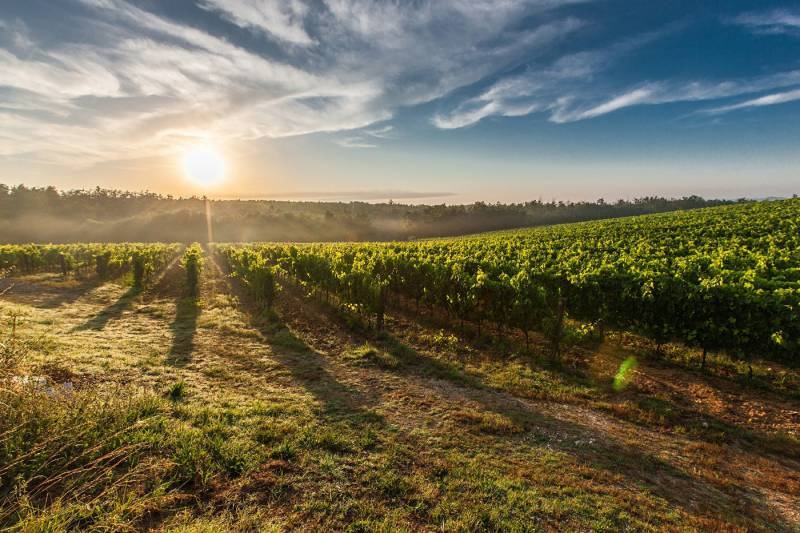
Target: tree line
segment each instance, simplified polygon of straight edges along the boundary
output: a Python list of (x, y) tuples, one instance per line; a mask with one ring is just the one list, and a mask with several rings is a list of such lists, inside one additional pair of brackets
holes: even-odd
[[(508, 204), (478, 202), (466, 205), (414, 205), (397, 203), (390, 200), (384, 203), (257, 200), (209, 200), (214, 239), (221, 242), (276, 241), (342, 241), (405, 240), (438, 236), (452, 236), (478, 232), (629, 216), (722, 205), (741, 201), (703, 199), (697, 195), (680, 198), (645, 197), (631, 200), (580, 202), (534, 200)], [(203, 242), (207, 241), (206, 199), (197, 197), (179, 198), (147, 192), (134, 192), (104, 189), (60, 191), (53, 187), (8, 186), (0, 184), (0, 240), (10, 243), (43, 242)]]

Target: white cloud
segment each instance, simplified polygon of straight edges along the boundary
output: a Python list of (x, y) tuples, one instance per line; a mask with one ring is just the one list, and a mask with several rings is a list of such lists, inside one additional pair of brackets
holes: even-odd
[(554, 113), (552, 119), (556, 122), (566, 122), (594, 118), (627, 107), (648, 102), (652, 100), (654, 93), (654, 89), (648, 87), (644, 87), (629, 91), (608, 101), (581, 112), (573, 114)]
[(800, 89), (771, 94), (751, 99), (735, 104), (705, 110), (704, 112), (708, 114), (719, 114), (741, 109), (774, 105), (800, 100)]
[(53, 95), (57, 99), (88, 95), (114, 96), (119, 94), (119, 83), (116, 77), (100, 63), (91, 51), (84, 51), (75, 48), (23, 60), (10, 52), (0, 49), (0, 86), (11, 87), (41, 94)]
[(434, 125), (442, 129), (453, 129), (465, 127), (476, 123), (485, 118), (492, 116), (502, 116), (506, 117), (525, 116), (541, 109), (537, 103), (523, 104), (517, 105), (506, 103), (501, 105), (498, 101), (490, 101), (480, 106), (471, 108), (463, 107), (459, 112), (449, 116), (439, 115), (434, 116), (433, 121)]
[(800, 32), (800, 11), (793, 11), (785, 9), (777, 9), (772, 11), (762, 12), (755, 12), (745, 13), (732, 19), (732, 23), (743, 26), (757, 33), (775, 34), (784, 33), (796, 33)]
[[(491, 116), (518, 116), (533, 113), (545, 113), (550, 122), (565, 123), (591, 119), (633, 106), (671, 103), (708, 101), (755, 93), (800, 84), (800, 70), (792, 70), (764, 76), (722, 81), (700, 80), (681, 81), (675, 80), (645, 80), (630, 87), (615, 87), (602, 78), (604, 71), (622, 56), (659, 37), (662, 33), (656, 32), (618, 43), (605, 49), (591, 50), (565, 55), (545, 67), (529, 68), (523, 73), (499, 79), (477, 96), (466, 98), (448, 111), (439, 112), (431, 121), (437, 128), (448, 129), (467, 127)], [(778, 97), (767, 103), (781, 103)]]
[(564, 122), (560, 118), (573, 102), (579, 102), (584, 98), (574, 90), (593, 84), (595, 75), (603, 70), (615, 59), (658, 37), (660, 33), (656, 32), (625, 40), (604, 49), (577, 52), (563, 56), (552, 62), (550, 66), (537, 68), (530, 67), (523, 73), (499, 79), (478, 96), (467, 99), (448, 112), (439, 113), (433, 117), (433, 124), (439, 128), (448, 129), (465, 127), (491, 116), (520, 116), (537, 112), (551, 111), (551, 121)]
[[(251, 39), (223, 23), (203, 29), (143, 9), (125, 0), (69, 0), (82, 4), (81, 15), (68, 23), (81, 24), (81, 38), (57, 43), (33, 24), (0, 16), (0, 112), (4, 124), (0, 137), (0, 154), (77, 164), (95, 163), (106, 159), (167, 155), (196, 137), (209, 137), (223, 142), (341, 131), (340, 146), (367, 148), (386, 143), (397, 134), (387, 123), (398, 109), (432, 101), (448, 95), (467, 93), (431, 119), (438, 128), (461, 128), (494, 116), (522, 116), (539, 112), (555, 123), (595, 118), (627, 107), (685, 101), (707, 101), (775, 90), (800, 85), (800, 70), (740, 80), (642, 80), (621, 87), (604, 78), (612, 63), (661, 35), (653, 32), (605, 48), (573, 52), (551, 60), (555, 44), (574, 49), (577, 35), (592, 24), (558, 11), (572, 0), (421, 0), (413, 2), (377, 0), (201, 0), (200, 8), (265, 38)], [(783, 11), (738, 17), (737, 23), (760, 29), (797, 27), (797, 15)], [(781, 103), (795, 98), (794, 90), (717, 108), (716, 112)], [(260, 42), (264, 48), (245, 48), (236, 37), (248, 43)]]
[(290, 44), (301, 45), (309, 45), (315, 42), (308, 34), (303, 27), (303, 21), (308, 11), (308, 6), (299, 0), (201, 0), (201, 6), (206, 9), (219, 12), (233, 23), (243, 27), (258, 30)]
[(378, 138), (385, 138), (383, 139), (391, 138), (394, 130), (394, 127), (390, 125), (388, 125), (378, 128), (365, 130), (365, 134)]
[(370, 148), (377, 148), (378, 146), (376, 143), (367, 141), (362, 137), (346, 137), (336, 141), (339, 145), (345, 148), (355, 148), (359, 149)]
[(376, 128), (366, 128), (361, 130), (358, 134), (341, 138), (335, 140), (336, 144), (346, 148), (377, 148), (379, 140), (385, 140), (394, 138), (394, 127), (390, 125)]
[[(593, 118), (624, 108), (639, 105), (653, 105), (680, 102), (693, 102), (708, 101), (755, 93), (800, 83), (800, 71), (789, 71), (778, 74), (750, 79), (715, 82), (694, 81), (681, 83), (675, 82), (655, 82), (623, 93), (599, 104), (584, 108), (575, 105), (574, 100), (563, 105), (555, 105), (550, 120), (557, 123), (571, 122)], [(796, 91), (759, 98), (740, 104), (715, 109), (718, 113), (744, 107), (777, 104), (800, 98)]]
[(427, 102), (537, 56), (542, 49), (581, 27), (581, 21), (548, 14), (546, 22), (519, 24), (525, 17), (537, 16), (572, 1), (568, 0), (434, 0), (410, 3), (372, 0), (327, 0), (312, 9), (306, 0), (203, 0), (201, 8), (289, 46), (286, 60), (262, 50), (244, 48), (220, 33), (203, 30), (145, 10), (124, 0), (71, 0), (82, 4), (81, 16), (69, 22), (81, 25), (85, 41), (61, 43), (39, 38), (33, 25), (26, 33), (25, 52), (0, 40), (0, 111), (14, 121), (4, 132), (1, 150), (5, 155), (38, 153), (38, 158), (68, 160), (72, 152), (74, 164), (94, 163), (103, 159), (161, 155), (182, 149), (180, 144), (201, 135), (224, 141), (354, 130), (349, 145), (372, 145), (393, 135), (390, 125), (366, 130), (370, 125), (391, 119), (397, 108)]

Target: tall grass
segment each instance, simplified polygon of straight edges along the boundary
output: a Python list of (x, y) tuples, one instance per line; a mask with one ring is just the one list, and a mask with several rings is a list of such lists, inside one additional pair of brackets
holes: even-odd
[(157, 430), (160, 400), (152, 395), (130, 391), (116, 391), (98, 395), (94, 392), (73, 392), (54, 387), (33, 384), (0, 388), (0, 529), (15, 526), (21, 529), (46, 530), (62, 530), (85, 527), (95, 522), (114, 528), (107, 522), (130, 517), (131, 513), (140, 513), (146, 500), (158, 493), (159, 475), (153, 476), (157, 463), (147, 460), (147, 452), (153, 446), (148, 436)]
[(178, 405), (167, 395), (163, 396), (128, 386), (71, 390), (53, 384), (11, 384), (4, 382), (0, 387), (0, 530), (37, 531), (105, 530), (113, 531), (141, 529), (151, 515), (161, 515), (173, 511), (177, 503), (209, 487), (216, 479), (236, 477), (249, 471), (262, 460), (249, 443), (224, 437), (217, 425), (198, 426), (186, 422), (196, 417), (191, 407)]

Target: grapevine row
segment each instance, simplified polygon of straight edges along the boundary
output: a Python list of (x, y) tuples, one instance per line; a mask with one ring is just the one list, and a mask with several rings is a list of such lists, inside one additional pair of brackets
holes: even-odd
[(63, 275), (94, 270), (100, 278), (105, 278), (131, 271), (134, 285), (140, 287), (148, 281), (153, 274), (163, 268), (177, 252), (180, 246), (176, 244), (145, 244), (137, 243), (103, 244), (92, 243), (88, 244), (40, 245), (35, 244), (19, 245), (0, 245), (0, 270), (17, 274), (28, 274), (40, 272), (59, 272)]
[(614, 220), (490, 234), (463, 238), (400, 243), (223, 245), (217, 248), (231, 269), (268, 303), (274, 297), (275, 273), (281, 270), (308, 288), (336, 295), (341, 302), (360, 312), (375, 315), (378, 325), (391, 295), (400, 295), (420, 305), (444, 309), (459, 321), (486, 322), (523, 332), (541, 331), (550, 339), (556, 354), (565, 335), (567, 318), (600, 329), (611, 328), (634, 331), (661, 343), (677, 341), (706, 350), (724, 351), (735, 357), (753, 356), (798, 357), (800, 330), (800, 200), (793, 199)]

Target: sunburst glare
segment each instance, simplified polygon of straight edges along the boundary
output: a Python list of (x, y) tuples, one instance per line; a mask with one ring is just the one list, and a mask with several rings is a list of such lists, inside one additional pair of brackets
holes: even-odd
[(218, 151), (214, 147), (207, 145), (194, 146), (184, 154), (182, 161), (183, 170), (190, 181), (197, 185), (204, 187), (208, 187), (220, 184), (225, 178), (225, 161)]

